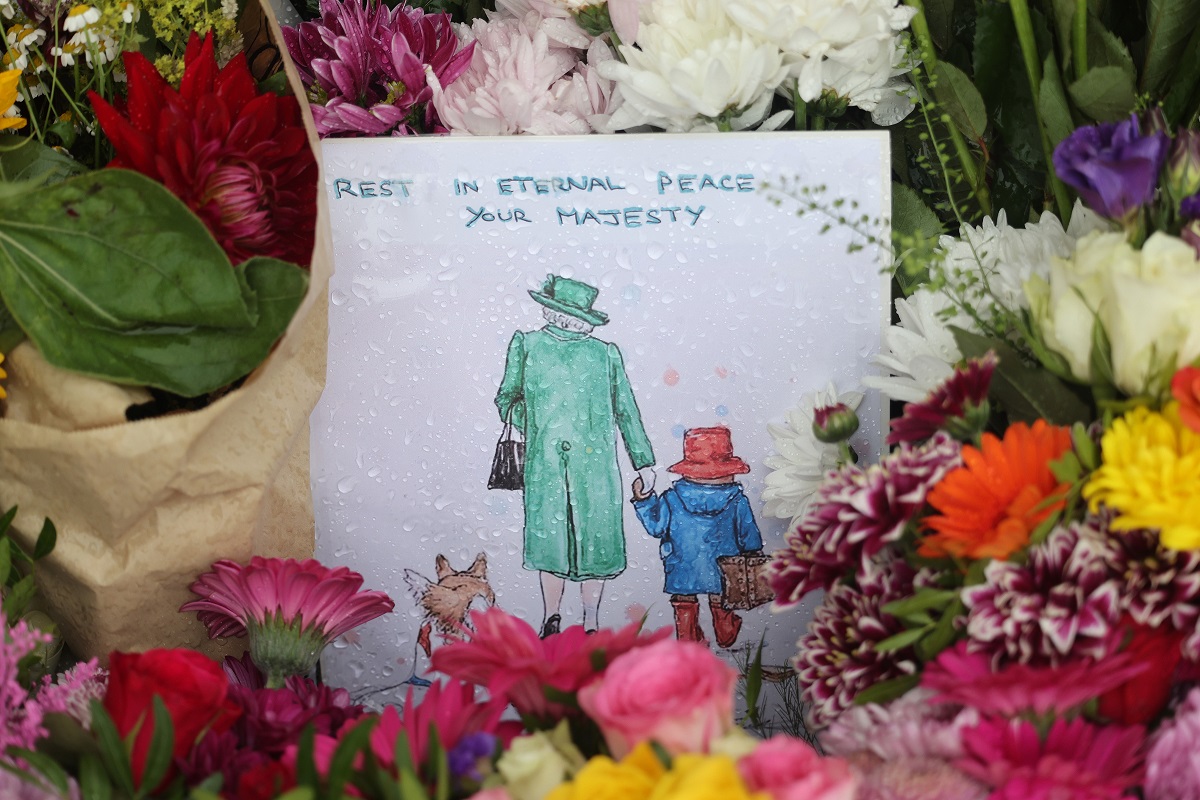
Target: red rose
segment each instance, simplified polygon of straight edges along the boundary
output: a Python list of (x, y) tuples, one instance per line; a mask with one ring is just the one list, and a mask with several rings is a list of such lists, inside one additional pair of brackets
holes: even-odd
[(1183, 423), (1193, 430), (1200, 432), (1200, 367), (1188, 366), (1177, 371), (1173, 377), (1171, 388), (1173, 396), (1179, 403), (1179, 414)]
[(139, 654), (114, 652), (110, 656), (108, 687), (104, 699), (104, 706), (123, 739), (142, 721), (131, 754), (135, 784), (140, 786), (147, 755), (154, 731), (152, 700), (155, 695), (161, 697), (174, 726), (174, 758), (182, 758), (190, 752), (201, 734), (208, 730), (219, 732), (229, 729), (240, 714), (240, 708), (228, 698), (229, 681), (218, 664), (200, 653), (183, 649), (158, 649)]
[(238, 777), (236, 800), (273, 800), (286, 791), (296, 787), (295, 776), (290, 768), (278, 761), (268, 761), (246, 770)]
[(1109, 720), (1125, 725), (1146, 724), (1157, 717), (1166, 706), (1174, 682), (1172, 678), (1182, 658), (1181, 645), (1186, 635), (1169, 628), (1153, 628), (1134, 623), (1126, 616), (1125, 628), (1131, 635), (1122, 651), (1133, 656), (1135, 662), (1147, 665), (1146, 670), (1122, 685), (1102, 695), (1099, 699), (1099, 712)]

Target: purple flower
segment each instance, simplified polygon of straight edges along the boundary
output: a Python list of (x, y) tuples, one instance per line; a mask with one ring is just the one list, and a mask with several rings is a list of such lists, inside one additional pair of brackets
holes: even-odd
[(806, 515), (796, 529), (787, 534), (785, 548), (775, 553), (770, 566), (769, 580), (779, 608), (796, 604), (807, 594), (818, 589), (828, 589), (848, 573), (856, 572), (861, 578), (869, 568), (871, 560), (888, 544), (900, 538), (910, 520), (925, 507), (925, 496), (948, 472), (960, 465), (960, 445), (943, 432), (939, 432), (926, 443), (917, 447), (904, 444), (877, 464), (864, 469), (850, 464), (828, 477)]
[(484, 779), (479, 770), (480, 762), (491, 758), (495, 754), (498, 740), (496, 736), (485, 732), (476, 732), (463, 737), (447, 755), (450, 774), (455, 778), (464, 779), (478, 783)]
[(1142, 136), (1137, 115), (1132, 115), (1127, 121), (1080, 127), (1057, 146), (1053, 155), (1054, 168), (1060, 179), (1075, 189), (1086, 204), (1101, 215), (1114, 220), (1124, 220), (1153, 199), (1170, 140), (1165, 133), (1157, 132)]
[(1180, 216), (1185, 219), (1191, 220), (1200, 219), (1200, 193), (1185, 198), (1181, 201), (1180, 208)]

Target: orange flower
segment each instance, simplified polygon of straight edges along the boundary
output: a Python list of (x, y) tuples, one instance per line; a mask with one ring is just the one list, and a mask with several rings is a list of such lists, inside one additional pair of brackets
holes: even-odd
[(1070, 430), (1038, 420), (1031, 427), (1022, 422), (1010, 425), (1001, 441), (991, 434), (983, 434), (981, 449), (964, 445), (962, 452), (963, 466), (949, 473), (929, 494), (927, 501), (942, 514), (928, 517), (924, 522), (925, 527), (935, 532), (923, 538), (919, 553), (928, 557), (1006, 558), (1029, 543), (1033, 530), (1050, 515), (1063, 507), (1069, 484), (1059, 484), (1048, 466), (1071, 446)]
[(1179, 415), (1182, 422), (1191, 429), (1200, 432), (1200, 368), (1193, 365), (1179, 369), (1175, 374), (1171, 386), (1173, 396), (1179, 403)]

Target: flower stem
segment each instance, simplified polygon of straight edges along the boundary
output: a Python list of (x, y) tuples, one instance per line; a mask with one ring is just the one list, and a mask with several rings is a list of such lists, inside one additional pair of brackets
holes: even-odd
[(265, 688), (272, 689), (277, 689), (284, 688), (287, 676), (277, 671), (272, 670), (267, 673), (266, 677)]
[(1081, 79), (1088, 71), (1087, 37), (1088, 5), (1087, 0), (1076, 0), (1072, 34), (1072, 53), (1076, 80)]
[(1010, 0), (1010, 6), (1030, 85), (1034, 112), (1041, 138), (1048, 178), (1056, 201), (1060, 218), (1064, 226), (1069, 222), (1071, 210), (1070, 200), (1065, 187), (1054, 172), (1053, 161), (1053, 149), (1042, 116), (1039, 103), (1042, 74), (1040, 58), (1037, 47), (1027, 0)]
[(794, 110), (794, 129), (799, 131), (802, 130), (807, 130), (808, 125), (807, 116), (807, 103), (801, 98), (798, 87), (798, 80), (792, 89), (792, 95)]

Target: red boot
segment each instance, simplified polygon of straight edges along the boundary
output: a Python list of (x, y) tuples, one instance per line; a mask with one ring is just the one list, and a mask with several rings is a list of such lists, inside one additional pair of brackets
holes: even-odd
[(742, 619), (733, 611), (722, 606), (718, 597), (710, 595), (709, 602), (717, 644), (723, 648), (728, 648), (733, 646), (737, 640), (742, 624)]
[(699, 602), (695, 595), (672, 595), (670, 602), (673, 607), (677, 639), (702, 643), (707, 643), (699, 622)]

